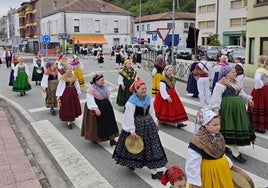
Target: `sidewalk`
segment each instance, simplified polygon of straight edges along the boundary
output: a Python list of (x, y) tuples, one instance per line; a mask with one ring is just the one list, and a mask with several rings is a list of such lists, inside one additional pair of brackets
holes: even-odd
[(0, 110), (0, 187), (3, 188), (41, 188), (41, 186), (34, 171), (27, 158), (12, 128), (11, 127), (5, 112)]

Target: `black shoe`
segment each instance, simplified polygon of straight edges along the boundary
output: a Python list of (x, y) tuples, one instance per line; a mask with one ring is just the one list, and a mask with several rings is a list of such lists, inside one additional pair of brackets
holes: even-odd
[(228, 147), (225, 147), (225, 154), (227, 154), (231, 155), (232, 154), (232, 150)]
[(73, 129), (73, 127), (71, 123), (68, 124), (69, 129)]
[(136, 169), (133, 167), (129, 167), (128, 166), (129, 170), (134, 171)]
[(38, 85), (41, 85), (41, 82), (39, 82)]
[(23, 92), (21, 92), (20, 95), (23, 96)]
[(38, 82), (36, 80), (36, 85), (38, 85)]
[(192, 95), (193, 98), (198, 98), (198, 95)]
[(187, 126), (187, 124), (181, 123), (177, 123), (177, 128), (181, 128)]
[(265, 130), (256, 129), (255, 132), (263, 134), (265, 133)]
[(232, 158), (236, 161), (240, 163), (246, 163), (247, 161), (247, 160), (243, 158), (241, 154), (240, 154), (236, 157), (232, 155)]
[(26, 95), (26, 93), (27, 92), (23, 91), (23, 95)]
[(51, 115), (55, 116), (56, 115), (56, 111), (53, 107), (51, 110)]
[(154, 179), (162, 180), (161, 179), (163, 175), (163, 171), (162, 173), (160, 172), (158, 172), (155, 174), (151, 174), (151, 178)]
[(112, 146), (116, 145), (116, 141), (114, 140), (110, 140), (110, 146)]

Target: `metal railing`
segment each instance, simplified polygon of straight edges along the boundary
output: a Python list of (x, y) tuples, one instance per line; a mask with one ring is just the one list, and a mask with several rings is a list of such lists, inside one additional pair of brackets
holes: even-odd
[[(173, 69), (174, 76), (176, 79), (184, 82), (187, 82), (190, 71), (190, 69), (192, 62), (189, 62), (182, 59), (176, 59), (176, 57), (174, 62), (175, 62), (173, 66), (174, 70)], [(146, 61), (146, 64), (149, 71), (152, 71), (153, 67), (153, 62), (155, 61), (156, 57), (156, 52), (147, 52), (142, 54), (143, 61)], [(168, 62), (167, 64), (169, 64)]]

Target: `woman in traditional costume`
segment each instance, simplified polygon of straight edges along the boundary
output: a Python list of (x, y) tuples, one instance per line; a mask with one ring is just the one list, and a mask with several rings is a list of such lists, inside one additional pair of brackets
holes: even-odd
[(158, 92), (160, 88), (160, 84), (159, 86), (161, 80), (163, 76), (162, 73), (164, 69), (166, 64), (162, 55), (160, 53), (157, 57), (155, 62), (154, 63), (154, 67), (152, 73), (153, 77), (152, 84), (152, 97), (154, 98)]
[(129, 90), (130, 87), (136, 79), (137, 73), (133, 68), (131, 65), (131, 64), (130, 60), (126, 60), (124, 63), (124, 65), (123, 69), (120, 70), (118, 80), (119, 87), (118, 90), (116, 103), (120, 106), (125, 106), (125, 104), (128, 100), (129, 98), (132, 94)]
[(45, 102), (46, 106), (46, 108), (50, 108), (50, 113), (54, 116), (56, 115), (56, 111), (54, 108), (58, 107), (57, 99), (56, 95), (56, 91), (58, 84), (58, 70), (56, 62), (55, 62), (52, 61), (47, 63), (46, 68), (47, 68), (45, 72), (41, 81), (41, 87), (43, 88), (43, 92), (47, 93), (46, 94)]
[(14, 70), (16, 66), (19, 62), (19, 57), (15, 54), (13, 54), (13, 57), (11, 63), (11, 69), (9, 81), (9, 86), (13, 86), (14, 78)]
[(225, 139), (227, 146), (228, 144), (227, 153), (232, 154), (233, 159), (241, 163), (245, 163), (246, 161), (238, 150), (238, 146), (243, 146), (250, 145), (251, 141), (254, 141), (252, 136), (253, 132), (251, 132), (249, 119), (246, 110), (246, 104), (252, 108), (253, 104), (252, 97), (244, 92), (240, 85), (236, 79), (236, 69), (230, 65), (223, 67), (221, 75), (223, 76), (216, 84), (210, 102), (210, 107), (214, 110), (220, 114), (222, 122), (221, 132)]
[(33, 59), (33, 68), (32, 77), (32, 81), (35, 81), (37, 86), (41, 84), (42, 76), (43, 78), (45, 64), (44, 60), (39, 52)]
[(66, 72), (60, 79), (57, 87), (56, 94), (58, 102), (60, 106), (59, 115), (61, 121), (65, 121), (70, 129), (72, 129), (72, 122), (78, 117), (82, 114), (81, 109), (81, 108), (79, 97), (80, 93), (81, 95), (80, 86), (76, 76), (72, 73), (73, 70), (71, 65), (67, 65), (65, 68), (65, 72)]
[(12, 90), (16, 92), (20, 92), (20, 95), (23, 96), (27, 93), (25, 92), (31, 90), (30, 80), (30, 76), (29, 71), (27, 64), (23, 63), (23, 59), (21, 58), (18, 59), (19, 63), (15, 66), (14, 71), (14, 79), (13, 88)]
[(155, 114), (159, 121), (159, 123), (164, 124), (174, 125), (178, 127), (178, 128), (186, 126), (185, 124), (181, 123), (181, 122), (189, 120), (183, 105), (175, 89), (176, 80), (173, 76), (173, 67), (172, 65), (168, 65), (164, 68), (163, 75), (164, 75), (160, 82), (160, 92), (158, 92), (155, 98), (154, 104)]
[[(145, 166), (149, 168), (151, 172), (151, 179), (161, 179), (163, 172), (159, 168), (163, 167), (167, 164), (167, 160), (166, 155), (160, 140), (158, 133), (159, 128), (158, 125), (158, 121), (155, 116), (155, 112), (153, 107), (153, 103), (150, 98), (146, 93), (146, 86), (144, 82), (139, 78), (130, 86), (130, 91), (134, 93), (132, 94), (127, 102), (122, 124), (122, 131), (120, 135), (115, 149), (113, 154), (113, 158), (115, 159), (117, 164), (128, 167), (130, 170), (134, 170), (136, 168), (141, 168)], [(132, 137), (133, 139), (137, 139), (139, 136), (142, 137), (144, 144), (144, 149), (140, 153), (134, 154), (129, 152), (125, 145), (125, 141), (128, 136)]]
[(106, 141), (110, 141), (110, 145), (112, 146), (116, 145), (116, 141), (114, 139), (118, 137), (119, 133), (114, 113), (113, 108), (109, 99), (110, 95), (110, 91), (108, 89), (104, 84), (104, 78), (102, 74), (95, 74), (92, 79), (90, 83), (93, 85), (89, 88), (86, 93), (86, 103), (84, 109), (83, 121), (81, 130), (81, 134), (85, 139), (90, 140), (95, 143)]
[(82, 70), (83, 66), (82, 62), (79, 61), (79, 57), (75, 55), (74, 54), (73, 59), (71, 63), (72, 68), (73, 67), (74, 74), (78, 79), (79, 85), (80, 83), (80, 88), (84, 88), (85, 86), (83, 74)]
[(268, 130), (268, 94), (267, 96), (268, 90), (268, 57), (264, 56), (260, 56), (259, 59), (259, 67), (256, 71), (254, 77), (254, 88), (251, 93), (252, 98), (253, 96), (254, 103), (254, 107), (248, 110), (253, 114), (253, 123), (255, 131), (261, 133), (265, 133), (266, 130)]

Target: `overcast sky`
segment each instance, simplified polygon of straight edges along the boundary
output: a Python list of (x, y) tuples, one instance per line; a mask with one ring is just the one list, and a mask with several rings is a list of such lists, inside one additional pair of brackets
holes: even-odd
[(21, 3), (24, 2), (29, 2), (29, 0), (0, 0), (0, 18), (5, 15), (7, 15), (7, 13), (10, 8), (14, 8), (18, 9), (19, 8)]

